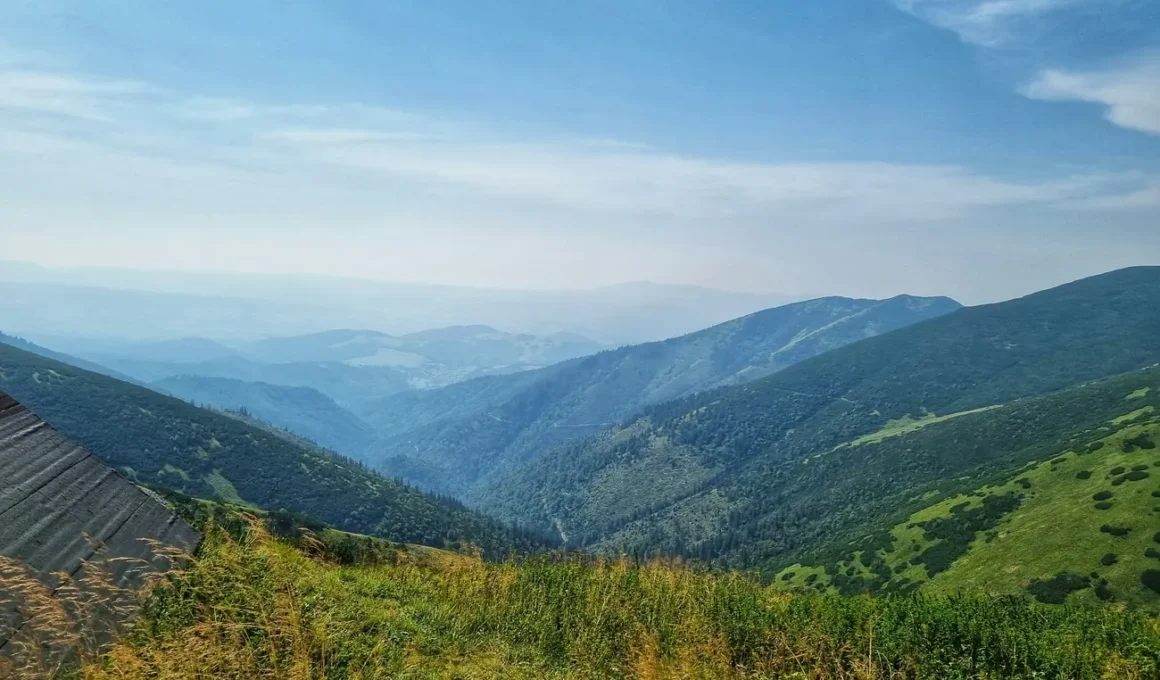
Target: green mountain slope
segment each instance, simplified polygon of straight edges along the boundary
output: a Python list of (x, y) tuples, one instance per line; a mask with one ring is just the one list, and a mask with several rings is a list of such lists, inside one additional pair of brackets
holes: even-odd
[(154, 389), (197, 404), (230, 410), (243, 410), (266, 422), (286, 429), (342, 454), (359, 458), (375, 437), (373, 429), (325, 395), (311, 388), (255, 383), (223, 378), (210, 378), (194, 376), (175, 376), (149, 384)]
[(395, 540), (441, 546), (473, 541), (494, 555), (536, 543), (531, 538), (467, 510), (455, 502), (433, 498), (369, 471), (345, 459), (298, 446), (274, 434), (147, 389), (95, 374), (6, 345), (0, 345), (0, 390), (7, 392), (130, 478), (199, 496), (305, 513), (344, 530), (381, 536)]
[(771, 309), (678, 338), (605, 352), (533, 372), (472, 381), (429, 392), (393, 395), (358, 413), (383, 433), (383, 440), (372, 449), (369, 459), (388, 471), (440, 491), (470, 496), (478, 484), (496, 471), (513, 467), (560, 443), (597, 432), (652, 405), (718, 386), (761, 378), (821, 352), (956, 310), (960, 305), (949, 299), (902, 296), (883, 301), (825, 298)]
[(1095, 277), (1013, 301), (972, 308), (828, 352), (756, 382), (653, 407), (640, 418), (592, 438), (565, 445), (525, 467), (494, 479), (480, 495), (483, 507), (504, 517), (559, 530), (571, 544), (633, 550), (662, 549), (742, 565), (783, 566), (803, 556), (821, 560), (921, 509), (914, 502), (970, 490), (1043, 453), (1035, 447), (1049, 447), (1117, 414), (1127, 385), (1039, 407), (1027, 398), (1160, 362), (1160, 307), (1160, 268), (1135, 268)]
[[(1027, 450), (1016, 453), (1013, 462), (1030, 461), (983, 484), (964, 479), (957, 485), (966, 491), (907, 504), (921, 509), (899, 520), (881, 540), (852, 543), (828, 560), (786, 568), (775, 581), (786, 587), (855, 590), (873, 582), (878, 588), (903, 589), (918, 587), (929, 593), (986, 592), (999, 595), (1027, 592), (1046, 602), (1116, 600), (1160, 610), (1160, 591), (1145, 584), (1144, 574), (1160, 567), (1160, 455), (1160, 369), (1152, 368), (1066, 390), (1000, 409), (1025, 411), (1024, 427), (1041, 429), (1049, 438)], [(953, 443), (960, 447), (976, 445), (991, 431), (1013, 425), (997, 411), (974, 418), (975, 422), (942, 432), (936, 425), (922, 437), (903, 435), (900, 443), (911, 447)], [(1087, 410), (1074, 422), (1074, 411)]]

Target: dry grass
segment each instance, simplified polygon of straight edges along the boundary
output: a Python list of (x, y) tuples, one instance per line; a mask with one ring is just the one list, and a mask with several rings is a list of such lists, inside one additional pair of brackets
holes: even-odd
[[(83, 658), (96, 658), (118, 638), (139, 610), (141, 601), (164, 577), (151, 563), (137, 559), (108, 557), (106, 547), (90, 538), (94, 552), (74, 574), (59, 572), (48, 574), (40, 573), (12, 558), (0, 556), (0, 641), (7, 641), (0, 649), (0, 678), (19, 678), (31, 680), (57, 677), (75, 667)], [(171, 565), (193, 557), (150, 540), (155, 558)], [(117, 583), (137, 582), (143, 586), (132, 590)]]
[(211, 527), (199, 557), (155, 589), (137, 629), (103, 657), (85, 662), (84, 680), (219, 678), (225, 679), (512, 678), (573, 680), (603, 678), (748, 680), (783, 678), (806, 680), (884, 680), (928, 678), (1156, 678), (1160, 656), (1160, 623), (1122, 610), (1050, 608), (1016, 600), (791, 596), (758, 586), (741, 576), (699, 573), (677, 563), (655, 562), (639, 566), (622, 561), (592, 563), (555, 557), (498, 565), (444, 553), (401, 553), (387, 564), (341, 567), (274, 540), (256, 525), (239, 541)]

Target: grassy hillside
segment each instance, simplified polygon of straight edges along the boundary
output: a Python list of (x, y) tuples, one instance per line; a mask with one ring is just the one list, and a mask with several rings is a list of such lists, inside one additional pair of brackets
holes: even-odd
[[(1003, 479), (929, 504), (892, 528), (886, 541), (852, 550), (840, 561), (810, 566), (794, 565), (781, 572), (777, 581), (788, 587), (847, 590), (878, 579), (876, 572), (888, 578), (880, 587), (899, 589), (918, 587), (929, 593), (985, 592), (993, 594), (1028, 593), (1044, 602), (1122, 602), (1160, 612), (1160, 428), (1155, 386), (1121, 392), (1120, 415), (1095, 424), (1061, 451), (1032, 461)], [(1160, 385), (1160, 373), (1152, 372), (1156, 385)], [(996, 425), (984, 420), (982, 427)]]
[(1154, 369), (1036, 399), (1075, 384), (1160, 363), (1160, 307), (1160, 268), (1136, 268), (1096, 277), (1010, 302), (967, 309), (823, 354), (760, 381), (650, 408), (641, 418), (597, 436), (561, 447), (530, 465), (493, 481), (481, 496), (484, 507), (503, 516), (559, 530), (570, 544), (632, 551), (659, 550), (717, 560), (722, 564), (783, 567), (807, 555), (819, 563), (831, 562), (851, 541), (872, 537), (921, 507), (924, 496), (937, 499), (975, 489), (1032, 460), (1055, 454), (1108, 419), (1123, 415), (1124, 394), (1158, 386)]
[(357, 458), (361, 457), (375, 436), (372, 428), (328, 397), (312, 388), (253, 383), (224, 378), (209, 378), (194, 376), (175, 376), (149, 384), (154, 389), (195, 403), (220, 409), (241, 410), (271, 424), (284, 428), (340, 453)]
[(87, 662), (83, 675), (90, 680), (172, 677), (255, 678), (512, 678), (569, 680), (630, 677), (651, 679), (708, 678), (731, 680), (770, 678), (837, 680), (1070, 678), (1151, 678), (1160, 670), (1160, 633), (1151, 617), (1115, 608), (1054, 608), (1019, 598), (997, 599), (980, 596), (954, 599), (831, 597), (809, 594), (791, 595), (760, 586), (740, 575), (697, 572), (674, 563), (587, 563), (566, 557), (491, 565), (465, 556), (400, 550), (371, 565), (339, 566), (276, 542), (257, 527), (237, 541), (219, 529), (210, 531), (198, 557), (155, 590), (135, 634), (104, 656)]
[(226, 416), (194, 407), (183, 401), (0, 344), (0, 390), (8, 393), (130, 478), (170, 488), (196, 496), (306, 513), (344, 530), (436, 546), (476, 542), (493, 555), (536, 544), (534, 540), (469, 511), (454, 502), (430, 497), (342, 458), (298, 446), (281, 437)]
[(902, 296), (885, 301), (826, 298), (771, 309), (678, 338), (601, 353), (531, 373), (477, 380), (429, 392), (394, 395), (358, 412), (385, 436), (372, 450), (371, 460), (390, 472), (418, 482), (424, 486), (469, 497), (480, 482), (494, 473), (533, 458), (546, 448), (596, 432), (639, 412), (642, 408), (714, 387), (760, 378), (829, 349), (950, 312), (959, 306), (949, 299)]

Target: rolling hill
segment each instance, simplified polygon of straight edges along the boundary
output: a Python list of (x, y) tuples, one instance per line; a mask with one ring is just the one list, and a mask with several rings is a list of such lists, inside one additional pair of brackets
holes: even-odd
[(553, 445), (599, 431), (652, 405), (721, 385), (739, 383), (769, 375), (803, 359), (855, 341), (953, 311), (960, 306), (950, 299), (901, 296), (885, 301), (829, 297), (770, 309), (671, 340), (622, 348), (558, 364), (538, 371), (474, 380), (437, 390), (399, 394), (368, 404), (356, 412), (383, 436), (368, 453), (369, 459), (388, 471), (435, 490), (470, 497), (476, 486), (494, 472), (520, 464)]
[(428, 496), (341, 457), (296, 445), (283, 437), (171, 397), (5, 345), (0, 345), (0, 387), (130, 479), (171, 488), (185, 494), (304, 513), (344, 530), (439, 547), (474, 542), (491, 554), (503, 554), (515, 548), (536, 546), (537, 540), (463, 508), (459, 503)]
[[(556, 530), (572, 545), (615, 551), (661, 551), (695, 556), (734, 566), (762, 565), (770, 574), (795, 562), (833, 566), (863, 540), (882, 552), (891, 547), (888, 530), (926, 506), (992, 484), (1003, 484), (1023, 465), (1093, 441), (1099, 427), (1124, 414), (1125, 395), (1156, 386), (1156, 371), (1140, 371), (1160, 361), (1159, 267), (1124, 269), (1004, 303), (970, 308), (821, 354), (761, 380), (651, 407), (639, 417), (593, 437), (566, 444), (525, 466), (493, 478), (477, 497), (481, 507), (506, 518)], [(879, 572), (873, 580), (848, 582), (847, 590), (891, 581)]]

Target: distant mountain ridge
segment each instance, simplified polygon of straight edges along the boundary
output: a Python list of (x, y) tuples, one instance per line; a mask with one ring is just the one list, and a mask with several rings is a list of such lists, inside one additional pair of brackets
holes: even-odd
[[(366, 427), (347, 411), (389, 394), (444, 385), (475, 377), (525, 371), (604, 349), (603, 345), (570, 333), (541, 336), (507, 333), (479, 325), (435, 329), (405, 336), (393, 336), (369, 330), (334, 330), (315, 334), (228, 344), (199, 337), (155, 342), (55, 337), (48, 341), (80, 357), (70, 362), (145, 384), (155, 385), (183, 398), (219, 408), (247, 408), (271, 421), (349, 455), (360, 457), (369, 442), (364, 438)], [(326, 407), (310, 393), (297, 388), (308, 388), (334, 401), (338, 407)], [(314, 419), (306, 415), (317, 409), (334, 413), (333, 418)]]
[(397, 394), (368, 404), (356, 412), (383, 435), (367, 454), (384, 469), (438, 491), (471, 497), (473, 486), (497, 470), (517, 465), (556, 444), (606, 428), (648, 406), (718, 386), (760, 378), (823, 351), (960, 309), (952, 299), (899, 296), (885, 301), (831, 297), (773, 308), (666, 341), (619, 348), (531, 372), (470, 381), (431, 391)]
[(416, 388), (435, 387), (459, 381), (465, 376), (495, 372), (511, 372), (545, 366), (600, 351), (606, 346), (574, 334), (553, 334), (545, 336), (505, 333), (484, 324), (433, 329), (401, 336), (363, 330), (335, 330), (303, 336), (270, 339), (238, 345), (238, 350), (252, 360), (268, 363), (312, 362), (325, 363), (343, 362), (349, 365), (391, 367), (411, 371), (410, 383)]
[(145, 271), (92, 267), (55, 270), (26, 263), (0, 261), (0, 278), (7, 294), (0, 300), (0, 316), (7, 331), (32, 337), (49, 347), (48, 336), (121, 337), (138, 340), (200, 336), (237, 340), (308, 334), (336, 328), (366, 328), (398, 335), (453, 325), (486, 324), (521, 333), (543, 336), (558, 332), (576, 333), (609, 345), (646, 342), (696, 330), (803, 296), (734, 292), (694, 286), (636, 283), (580, 290), (509, 290), (363, 280), (324, 276), (277, 274), (243, 274), (220, 271), (186, 272)]

